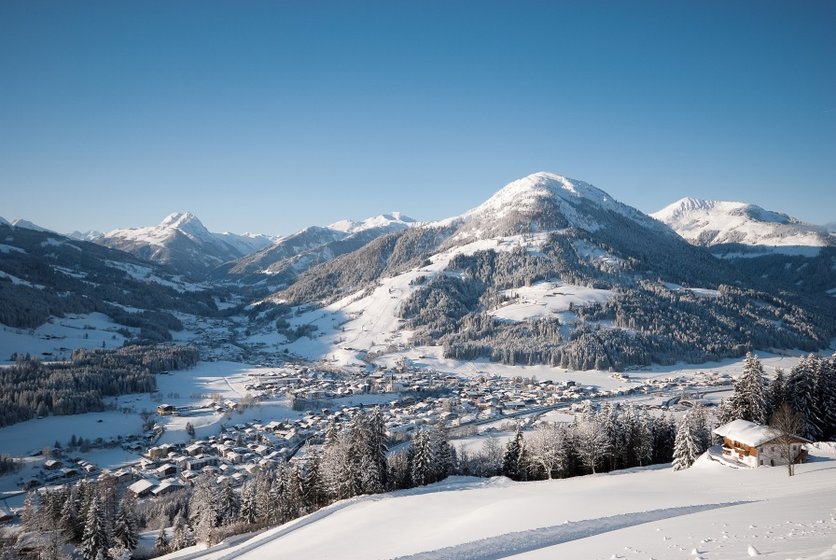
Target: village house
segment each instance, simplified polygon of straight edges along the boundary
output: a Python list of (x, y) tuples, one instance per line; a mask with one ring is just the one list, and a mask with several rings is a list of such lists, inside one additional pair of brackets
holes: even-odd
[[(778, 441), (781, 437), (780, 433), (769, 427), (744, 420), (738, 419), (717, 428), (713, 432), (724, 439), (722, 451), (723, 457), (753, 468), (764, 466), (787, 465), (784, 446)], [(803, 446), (808, 440), (800, 437), (792, 436), (790, 446), (793, 464), (805, 461), (807, 453)]]
[(138, 497), (143, 497), (151, 493), (152, 489), (159, 485), (159, 480), (150, 478), (146, 478), (135, 482), (128, 487), (128, 490), (134, 493)]
[(161, 416), (170, 415), (174, 415), (177, 413), (177, 409), (174, 405), (168, 404), (159, 404), (156, 409), (158, 415)]

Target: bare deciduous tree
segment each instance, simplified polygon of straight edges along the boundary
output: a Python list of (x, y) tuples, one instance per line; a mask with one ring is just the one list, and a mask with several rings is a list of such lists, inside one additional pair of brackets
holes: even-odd
[(788, 403), (782, 403), (778, 408), (771, 418), (770, 427), (778, 433), (778, 437), (775, 441), (779, 446), (780, 453), (782, 459), (786, 460), (788, 471), (788, 476), (794, 476), (794, 463), (797, 455), (792, 446), (798, 441), (799, 434), (804, 430), (804, 420)]
[(552, 479), (553, 472), (561, 470), (565, 463), (565, 432), (554, 424), (541, 424), (526, 439), (530, 461), (542, 468), (548, 479)]

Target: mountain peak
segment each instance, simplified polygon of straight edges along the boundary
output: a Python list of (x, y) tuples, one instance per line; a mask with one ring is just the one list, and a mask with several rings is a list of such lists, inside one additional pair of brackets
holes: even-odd
[(179, 228), (190, 225), (199, 225), (203, 228), (203, 225), (195, 215), (189, 212), (174, 212), (165, 217), (160, 224), (160, 227), (169, 228)]
[(16, 228), (20, 228), (43, 232), (50, 232), (51, 230), (38, 225), (30, 221), (20, 218), (18, 218), (11, 221), (10, 224)]
[(416, 221), (400, 212), (393, 212), (371, 217), (361, 221), (342, 220), (326, 226), (330, 229), (350, 234), (375, 228), (386, 228), (394, 230), (399, 229), (404, 229), (417, 223)]
[(650, 215), (666, 224), (691, 243), (701, 245), (713, 245), (733, 243), (756, 246), (804, 246), (819, 247), (831, 244), (824, 228), (805, 223), (783, 213), (767, 210), (759, 206), (742, 202), (709, 200), (685, 197)]
[(537, 172), (507, 184), (482, 204), (460, 216), (439, 223), (461, 220), (470, 224), (463, 232), (464, 237), (491, 235), (513, 232), (547, 231), (572, 227), (592, 232), (601, 228), (612, 219), (610, 213), (615, 213), (655, 230), (666, 229), (637, 210), (615, 200), (610, 195), (588, 183), (550, 172)]

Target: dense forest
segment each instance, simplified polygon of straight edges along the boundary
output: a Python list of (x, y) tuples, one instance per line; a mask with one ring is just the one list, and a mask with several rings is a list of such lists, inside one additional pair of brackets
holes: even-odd
[(194, 366), (198, 360), (198, 351), (191, 347), (163, 346), (129, 346), (114, 350), (75, 350), (69, 362), (57, 362), (45, 364), (34, 358), (18, 355), (14, 365), (0, 369), (0, 427), (35, 418), (50, 415), (66, 415), (105, 410), (104, 397), (133, 393), (150, 392), (156, 389), (155, 373), (171, 369), (181, 369)]
[[(818, 304), (787, 294), (783, 296), (724, 284), (706, 286), (715, 290), (717, 294), (706, 294), (647, 279), (635, 272), (637, 264), (619, 259), (603, 259), (596, 264), (580, 256), (589, 249), (578, 241), (570, 242), (566, 236), (554, 236), (538, 256), (520, 248), (506, 252), (484, 251), (453, 257), (444, 273), (424, 282), (399, 308), (400, 315), (415, 333), (415, 344), (442, 344), (446, 357), (469, 360), (484, 357), (510, 364), (542, 363), (574, 369), (621, 369), (653, 362), (667, 364), (682, 360), (694, 363), (741, 356), (753, 348), (799, 348), (810, 351), (826, 346), (836, 330), (831, 301)], [(505, 291), (543, 281), (554, 281), (615, 291), (618, 295), (607, 302), (572, 308), (576, 320), (562, 329), (558, 318), (541, 318), (515, 323), (494, 318), (488, 313), (508, 300)]]

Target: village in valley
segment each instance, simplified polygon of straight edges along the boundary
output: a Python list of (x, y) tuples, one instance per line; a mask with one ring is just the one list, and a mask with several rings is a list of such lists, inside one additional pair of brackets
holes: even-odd
[[(198, 404), (157, 404), (153, 411), (143, 410), (136, 418), (146, 429), (142, 433), (89, 440), (82, 433), (63, 443), (31, 450), (36, 456), (15, 479), (19, 490), (31, 490), (89, 478), (112, 477), (140, 498), (160, 496), (183, 489), (202, 473), (214, 475), (218, 484), (228, 483), (237, 487), (259, 471), (271, 470), (288, 461), (304, 461), (306, 451), (320, 445), (330, 427), (348, 424), (356, 415), (375, 408), (382, 414), (390, 447), (395, 447), (408, 441), (420, 427), (441, 425), (453, 445), (460, 440), (472, 448), (474, 441), (497, 436), (503, 446), (516, 428), (530, 429), (554, 412), (561, 412), (560, 421), (571, 424), (574, 414), (606, 402), (636, 405), (656, 414), (680, 414), (696, 405), (712, 407), (732, 390), (732, 378), (727, 372), (704, 371), (630, 378), (629, 374), (602, 374), (620, 383), (618, 387), (583, 386), (570, 379), (563, 381), (481, 374), (470, 377), (413, 367), (407, 359), (400, 359), (395, 367), (377, 367), (372, 373), (324, 364), (291, 364), (247, 369), (238, 380), (245, 393), (240, 399), (218, 393)], [(97, 464), (83, 457), (86, 451), (119, 447), (137, 458), (117, 464)], [(264, 404), (286, 404), (285, 418), (254, 418)], [(218, 418), (217, 433), (198, 438), (194, 426), (207, 417)], [(149, 402), (161, 401), (163, 394), (149, 394)], [(171, 379), (188, 372), (164, 372)], [(9, 497), (21, 494), (5, 486)]]

